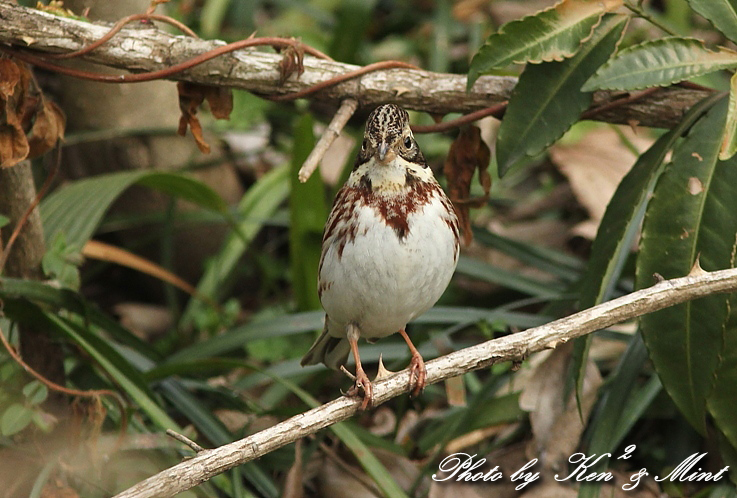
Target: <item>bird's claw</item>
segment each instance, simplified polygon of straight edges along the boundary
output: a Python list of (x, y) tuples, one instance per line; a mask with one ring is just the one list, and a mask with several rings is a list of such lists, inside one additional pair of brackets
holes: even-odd
[(363, 396), (363, 401), (359, 410), (364, 411), (373, 405), (373, 385), (363, 370), (356, 371), (356, 373), (354, 386), (345, 393), (349, 396)]
[(425, 364), (423, 359), (418, 353), (417, 355), (413, 355), (409, 366), (410, 376), (409, 383), (411, 390), (412, 388), (411, 396), (414, 397), (418, 396), (425, 388), (427, 379), (427, 374)]

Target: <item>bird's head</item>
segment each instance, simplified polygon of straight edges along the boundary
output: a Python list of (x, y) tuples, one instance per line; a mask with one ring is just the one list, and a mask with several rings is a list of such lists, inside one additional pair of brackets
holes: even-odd
[(410, 128), (408, 112), (398, 106), (393, 104), (388, 104), (377, 107), (371, 114), (368, 119), (359, 156), (359, 162), (366, 162), (373, 158), (379, 164), (388, 164), (394, 161), (398, 156), (412, 163), (424, 163), (424, 159)]

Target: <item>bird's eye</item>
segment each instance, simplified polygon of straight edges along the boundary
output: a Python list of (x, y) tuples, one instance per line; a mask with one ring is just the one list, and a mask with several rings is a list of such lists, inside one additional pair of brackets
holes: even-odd
[(365, 152), (366, 151), (368, 142), (367, 139), (364, 139), (361, 146), (361, 152)]
[(408, 149), (410, 149), (411, 148), (413, 143), (411, 138), (410, 136), (406, 136), (404, 140), (404, 146)]

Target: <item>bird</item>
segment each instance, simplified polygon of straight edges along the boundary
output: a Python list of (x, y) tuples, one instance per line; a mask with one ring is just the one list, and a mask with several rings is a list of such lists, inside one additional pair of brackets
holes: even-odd
[(408, 112), (396, 104), (384, 104), (373, 110), (367, 119), (363, 140), (350, 176), (336, 196), (324, 229), (318, 275), (318, 296), (326, 313), (324, 330), (300, 362), (303, 366), (322, 363), (336, 370), (345, 364), (351, 352), (355, 361), (355, 384), (346, 394), (362, 397), (361, 411), (373, 405), (373, 386), (362, 367), (357, 341), (362, 338), (371, 342), (398, 332), (405, 339), (410, 351), (410, 389), (415, 397), (425, 388), (427, 376), (424, 360), (405, 331), (406, 325), (432, 307), (447, 288), (457, 265), (460, 249), (459, 222), (453, 205), (433, 175), (411, 131)]

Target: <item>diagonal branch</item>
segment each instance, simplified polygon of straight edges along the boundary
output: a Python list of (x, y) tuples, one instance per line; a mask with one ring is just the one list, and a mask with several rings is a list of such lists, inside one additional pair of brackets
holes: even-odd
[[(737, 268), (712, 272), (694, 271), (689, 276), (660, 282), (653, 286), (621, 297), (539, 327), (485, 342), (441, 357), (427, 363), (427, 383), (434, 383), (491, 365), (496, 362), (522, 359), (532, 353), (554, 348), (570, 340), (624, 321), (680, 303), (713, 294), (737, 291)], [(272, 427), (235, 442), (210, 450), (204, 450), (193, 457), (159, 473), (118, 494), (116, 498), (170, 496), (191, 488), (237, 465), (250, 461), (297, 440), (350, 417), (358, 411), (361, 399), (343, 397), (295, 416)], [(405, 370), (374, 384), (374, 404), (378, 405), (409, 390), (409, 372)]]
[[(512, 77), (484, 76), (466, 93), (466, 75), (438, 73), (408, 68), (396, 68), (374, 71), (320, 90), (310, 97), (312, 101), (335, 110), (345, 99), (354, 98), (364, 107), (393, 102), (410, 109), (442, 115), (453, 112), (468, 113), (495, 106), (509, 99), (517, 80)], [(304, 58), (304, 73), (298, 78), (294, 75), (281, 85), (279, 67), (282, 55), (247, 49), (223, 55), (171, 76), (173, 79), (203, 84), (241, 88), (270, 99), (306, 90), (327, 80), (358, 70), (358, 66), (308, 56)], [(223, 41), (198, 39), (187, 36), (174, 36), (147, 24), (124, 28), (106, 43), (81, 58), (100, 64), (136, 72), (146, 72), (166, 69), (204, 54), (223, 45)], [(0, 0), (0, 43), (16, 48), (33, 49), (37, 53), (65, 53), (78, 50), (108, 34), (111, 26), (55, 16), (48, 13), (19, 6), (6, 0)], [(594, 95), (593, 108), (603, 109), (592, 118), (609, 122), (668, 128), (678, 123), (686, 110), (711, 92), (703, 89), (675, 86), (661, 89), (632, 101), (623, 100), (613, 107), (601, 108), (610, 101), (627, 95), (599, 92)]]

